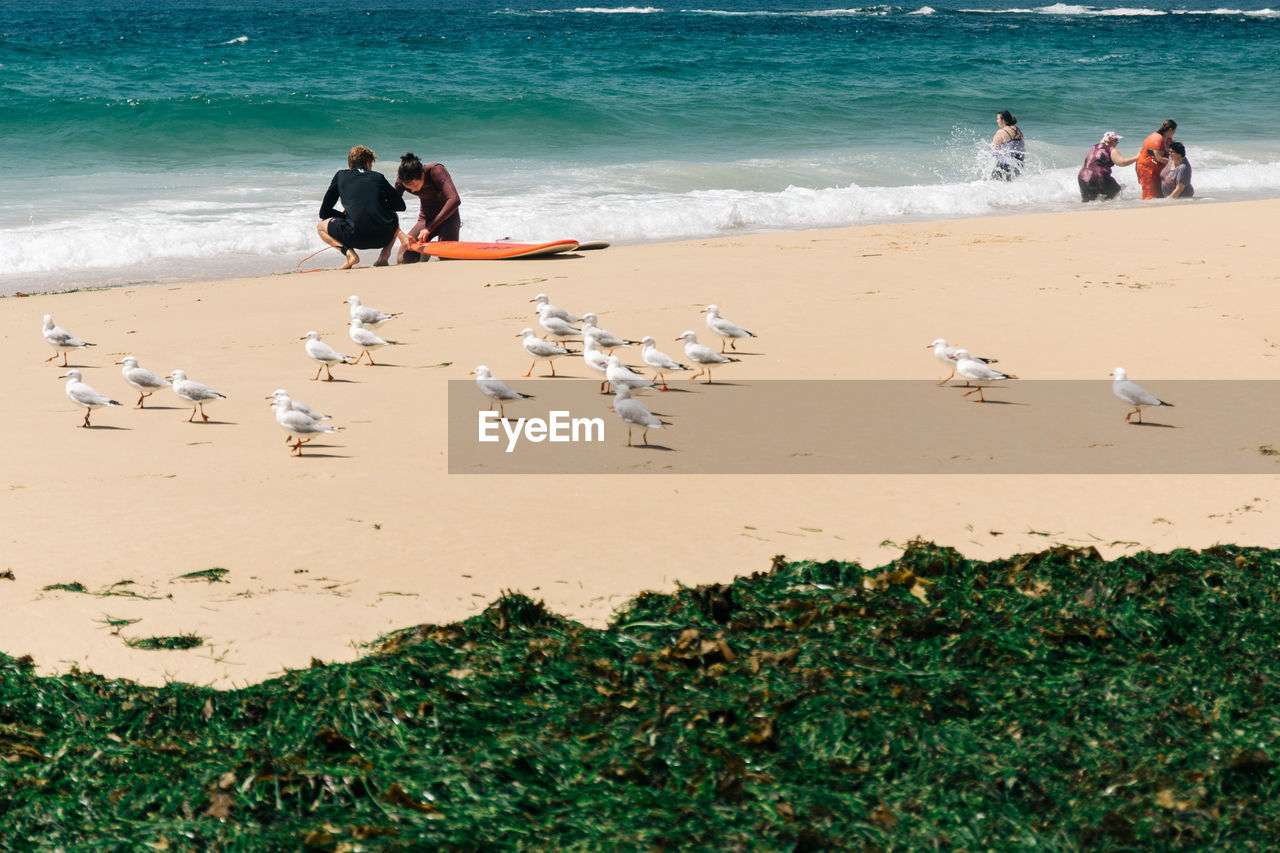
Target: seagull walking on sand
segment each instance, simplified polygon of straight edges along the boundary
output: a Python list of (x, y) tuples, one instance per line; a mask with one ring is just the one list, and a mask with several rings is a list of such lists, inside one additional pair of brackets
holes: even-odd
[(728, 342), (731, 348), (736, 349), (735, 339), (758, 337), (749, 331), (720, 316), (718, 305), (711, 304), (702, 310), (706, 315), (706, 323), (709, 329), (722, 338), (722, 346), (721, 353), (725, 352), (723, 343)]
[(525, 349), (534, 359), (528, 372), (522, 376), (527, 377), (531, 376), (532, 371), (538, 360), (546, 360), (550, 363), (552, 376), (556, 376), (553, 360), (568, 354), (568, 350), (551, 342), (538, 337), (532, 328), (526, 328), (516, 337), (523, 337), (522, 343)]
[(70, 370), (58, 378), (67, 378), (65, 390), (67, 397), (76, 405), (85, 407), (86, 411), (82, 426), (86, 428), (90, 427), (90, 414), (93, 409), (101, 407), (120, 406), (120, 403), (102, 394), (83, 382), (81, 373), (77, 370)]
[(607, 375), (601, 383), (600, 392), (605, 394), (609, 388), (609, 383), (607, 377), (608, 357), (596, 347), (595, 338), (589, 335), (583, 337), (584, 345), (582, 354), (584, 362), (588, 368), (596, 372)]
[(127, 356), (116, 364), (123, 365), (122, 375), (126, 382), (141, 392), (135, 408), (144, 408), (144, 400), (157, 390), (171, 386), (171, 382), (140, 366), (137, 358), (133, 356)]
[(739, 362), (740, 360), (716, 352), (711, 348), (699, 343), (695, 333), (688, 329), (675, 340), (684, 342), (684, 350), (686, 357), (701, 369), (689, 379), (695, 380), (704, 373), (708, 376), (705, 384), (712, 384), (710, 371), (712, 366), (734, 362)]
[(509, 402), (534, 398), (534, 396), (515, 391), (500, 380), (493, 378), (490, 368), (484, 365), (478, 365), (472, 373), (476, 377), (476, 383), (479, 390), (491, 400), (489, 407), (490, 412), (494, 401), (498, 403), (500, 411), (500, 418), (505, 418), (504, 406), (505, 402)]
[(647, 446), (647, 430), (660, 428), (671, 425), (649, 411), (645, 405), (639, 401), (632, 398), (630, 389), (623, 386), (617, 388), (611, 408), (623, 422), (627, 424), (628, 433), (627, 446), (631, 446), (631, 431), (633, 426), (639, 426), (643, 429), (642, 440), (643, 444)]
[(597, 346), (602, 350), (608, 352), (621, 347), (628, 347), (635, 342), (623, 339), (599, 327), (597, 315), (589, 312), (582, 317), (582, 327), (581, 332), (584, 336), (591, 335), (596, 339)]
[(354, 363), (359, 364), (362, 357), (368, 356), (370, 367), (375, 365), (372, 356), (372, 350), (391, 345), (399, 345), (400, 342), (385, 340), (370, 330), (365, 328), (361, 319), (353, 317), (350, 322), (349, 335), (352, 341), (363, 350)]
[(183, 370), (173, 370), (167, 378), (171, 381), (174, 392), (180, 398), (189, 402), (193, 403), (193, 410), (187, 422), (192, 422), (196, 414), (197, 407), (204, 422), (208, 422), (209, 418), (203, 411), (203, 403), (217, 399), (226, 399), (225, 395), (202, 384), (188, 379)]
[(634, 372), (627, 367), (622, 365), (619, 358), (613, 355), (608, 355), (606, 362), (606, 379), (616, 390), (624, 388), (630, 391), (654, 388), (653, 380)]
[(656, 348), (656, 340), (651, 336), (644, 336), (640, 342), (643, 346), (642, 359), (647, 365), (655, 369), (656, 379), (662, 383), (662, 390), (667, 392), (668, 388), (664, 377), (664, 371), (679, 370), (690, 370), (688, 366), (679, 363)]
[(568, 321), (560, 317), (549, 315), (544, 306), (539, 306), (538, 312), (539, 316), (539, 324), (548, 335), (559, 343), (581, 334), (581, 329), (575, 327)]
[(1110, 375), (1114, 377), (1112, 388), (1114, 395), (1127, 404), (1134, 407), (1133, 411), (1126, 414), (1125, 421), (1130, 424), (1132, 415), (1138, 414), (1137, 424), (1142, 424), (1141, 410), (1142, 406), (1164, 406), (1173, 407), (1173, 404), (1160, 400), (1136, 383), (1127, 379), (1126, 369), (1117, 366)]
[(323, 424), (310, 417), (293, 407), (291, 399), (285, 394), (278, 393), (272, 396), (272, 406), (277, 423), (288, 435), (286, 441), (290, 438), (295, 440), (292, 455), (302, 456), (301, 445), (308, 442), (317, 435), (337, 432), (341, 427)]
[(327, 373), (326, 381), (333, 381), (329, 366), (336, 363), (353, 363), (354, 359), (346, 355), (339, 353), (327, 344), (321, 341), (316, 331), (309, 331), (301, 340), (306, 340), (305, 349), (308, 356), (322, 365), (312, 381), (318, 380), (322, 369)]
[(350, 305), (350, 313), (351, 319), (359, 319), (366, 328), (373, 329), (394, 318), (400, 316), (400, 312), (388, 314), (372, 307), (363, 305), (357, 295), (351, 295), (343, 302)]
[[(950, 346), (945, 339), (940, 338), (935, 340), (925, 348), (933, 350), (935, 358), (947, 365), (951, 372), (948, 377), (937, 383), (938, 387), (946, 384), (955, 376), (956, 368), (956, 354), (962, 351), (961, 348)], [(976, 360), (987, 364), (998, 363), (997, 359), (977, 357)]]
[(991, 367), (985, 362), (972, 356), (967, 350), (960, 349), (956, 353), (956, 372), (966, 379), (966, 384), (970, 381), (975, 381), (976, 387), (961, 396), (967, 397), (974, 393), (979, 393), (980, 398), (979, 402), (985, 402), (982, 383), (1019, 378), (1013, 375), (1004, 373)]
[(536, 302), (535, 312), (541, 316), (555, 317), (570, 323), (576, 323), (584, 319), (573, 314), (558, 306), (549, 303), (549, 297), (544, 293), (540, 293), (530, 302)]
[[(273, 402), (273, 406), (283, 400), (287, 407), (308, 417), (315, 421), (322, 421), (331, 419), (330, 415), (319, 413), (299, 401), (291, 399), (286, 389), (276, 389), (272, 395), (265, 398)], [(292, 436), (286, 435), (286, 444), (292, 440)]]
[(60, 352), (63, 357), (63, 362), (61, 366), (68, 366), (67, 355), (69, 351), (97, 345), (82, 340), (63, 328), (54, 324), (51, 313), (43, 316), (43, 328), (42, 333), (46, 342), (55, 349), (54, 355), (46, 359), (46, 362), (55, 360)]

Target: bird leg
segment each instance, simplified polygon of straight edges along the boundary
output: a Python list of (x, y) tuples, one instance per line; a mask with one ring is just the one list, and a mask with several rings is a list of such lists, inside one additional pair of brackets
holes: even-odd
[(323, 363), (320, 368), (318, 368), (317, 372), (312, 381), (315, 381), (319, 379), (320, 373), (324, 368)]
[(647, 434), (647, 428), (643, 430), (642, 440), (644, 446), (648, 447)]
[(82, 426), (86, 428), (90, 427), (90, 419), (91, 409), (86, 409), (85, 417)]
[(967, 397), (976, 391), (980, 396), (980, 402), (985, 402), (984, 396), (982, 392), (984, 386), (978, 385), (977, 387), (969, 391), (962, 395), (963, 397)]
[(706, 372), (705, 368), (697, 373), (690, 377), (690, 380), (693, 381), (695, 380), (705, 372)]
[(195, 415), (196, 415), (197, 407), (193, 404), (193, 409), (191, 414), (188, 419), (188, 423), (193, 422)]
[(366, 350), (365, 353), (368, 357), (369, 366), (376, 366), (371, 354), (371, 351)]
[(362, 351), (360, 355), (358, 355), (356, 362), (353, 363), (353, 365), (358, 365), (363, 357), (368, 351)]
[(522, 376), (526, 377), (530, 376), (533, 369), (536, 364), (536, 359), (531, 365), (531, 366), (528, 372)]
[(198, 404), (201, 416), (203, 421), (207, 423), (209, 419), (207, 415), (203, 411), (203, 404), (201, 400)]
[(144, 400), (146, 396), (149, 396), (149, 393), (144, 392), (140, 396), (135, 408), (144, 408)]
[(56, 350), (55, 353), (51, 356), (45, 360), (47, 362), (55, 360), (59, 355), (59, 354)]
[(945, 385), (953, 378), (955, 374), (955, 370), (953, 365), (950, 375), (941, 381), (937, 383), (936, 382), (937, 386), (941, 386)]
[(555, 377), (556, 375), (554, 367), (554, 360), (549, 360), (549, 364), (551, 368), (551, 377)]
[(661, 372), (657, 372), (657, 377), (662, 383), (662, 391), (667, 391), (668, 389), (667, 385), (665, 382), (665, 378)]
[(326, 381), (333, 381), (333, 378), (328, 363), (324, 363), (324, 367), (326, 374)]
[(708, 384), (708, 385), (712, 384), (711, 374), (710, 371), (711, 369), (709, 365), (706, 369), (707, 381), (703, 384)]
[(629, 424), (628, 429), (627, 446), (630, 447), (632, 446), (631, 441), (631, 428)]
[(722, 346), (721, 353), (723, 354), (725, 351), (725, 345), (727, 341), (727, 339), (722, 339)]

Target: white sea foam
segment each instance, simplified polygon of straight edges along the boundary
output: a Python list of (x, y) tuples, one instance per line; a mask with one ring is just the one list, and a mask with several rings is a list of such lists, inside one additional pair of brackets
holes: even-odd
[[(1010, 183), (988, 180), (990, 143), (958, 130), (922, 173), (917, 156), (887, 161), (883, 154), (856, 154), (815, 162), (651, 163), (549, 169), (545, 163), (450, 163), (463, 194), (463, 239), (539, 241), (565, 238), (640, 243), (926, 219), (940, 219), (1079, 209), (1076, 175), (1080, 151), (1030, 140), (1031, 156), (1025, 176)], [(307, 256), (323, 248), (315, 232), (320, 182), (311, 175), (252, 175), (255, 184), (230, 190), (216, 185), (226, 177), (210, 173), (174, 187), (171, 174), (144, 181), (126, 176), (75, 181), (84, 191), (73, 204), (55, 208), (28, 202), (43, 218), (24, 217), (11, 196), (0, 202), (0, 237), (7, 249), (0, 266), (0, 291), (53, 289), (70, 285), (224, 277), (290, 272)], [(1280, 157), (1263, 161), (1206, 147), (1189, 149), (1197, 197), (1224, 200), (1280, 196)], [(1120, 204), (1140, 204), (1133, 170), (1118, 169), (1115, 175), (1125, 189)], [(310, 260), (308, 267), (336, 266), (336, 254)], [(778, 185), (777, 175), (790, 175), (790, 185)], [(367, 264), (375, 251), (361, 252)], [(411, 223), (412, 207), (401, 220)]]
[(229, 40), (223, 43), (223, 44), (227, 45), (241, 43), (247, 43), (250, 39), (246, 36), (240, 36)]

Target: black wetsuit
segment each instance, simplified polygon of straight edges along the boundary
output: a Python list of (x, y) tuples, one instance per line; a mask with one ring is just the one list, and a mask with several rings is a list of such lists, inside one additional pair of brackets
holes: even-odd
[[(344, 245), (342, 250), (383, 248), (391, 242), (400, 226), (396, 212), (406, 210), (406, 203), (381, 173), (362, 169), (346, 169), (336, 172), (324, 197), (319, 212), (320, 220), (332, 219), (328, 226), (328, 233)], [(335, 210), (334, 204), (340, 200), (344, 211)]]

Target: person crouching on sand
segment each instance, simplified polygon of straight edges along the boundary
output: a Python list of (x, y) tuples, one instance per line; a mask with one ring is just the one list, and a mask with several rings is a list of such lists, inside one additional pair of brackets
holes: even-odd
[[(371, 149), (357, 145), (348, 154), (348, 169), (336, 171), (321, 203), (317, 232), (323, 241), (344, 253), (346, 261), (339, 269), (348, 269), (359, 263), (358, 249), (384, 248), (398, 237), (406, 247), (411, 239), (400, 229), (397, 213), (406, 209), (405, 202), (381, 173), (371, 171), (377, 157)], [(333, 206), (340, 201), (344, 210), (338, 210)]]
[(1088, 154), (1078, 175), (1078, 181), (1082, 202), (1088, 202), (1099, 198), (1112, 199), (1119, 194), (1121, 188), (1111, 174), (1113, 166), (1123, 167), (1134, 164), (1138, 157), (1124, 157), (1114, 150), (1122, 137), (1113, 131), (1107, 131)]
[(1185, 148), (1182, 142), (1172, 141), (1169, 146), (1169, 163), (1162, 172), (1162, 187), (1164, 196), (1168, 198), (1190, 198), (1194, 196), (1194, 190), (1191, 184), (1192, 167), (1185, 155)]
[[(419, 198), (420, 207), (417, 221), (409, 232), (410, 239), (424, 242), (432, 240), (458, 241), (460, 233), (460, 197), (446, 168), (439, 162), (424, 166), (417, 156), (410, 152), (402, 156), (394, 188), (401, 198), (406, 190)], [(424, 257), (406, 246), (399, 252), (397, 264), (417, 263)], [(386, 265), (394, 245), (394, 241), (388, 241), (374, 266)]]
[(1142, 199), (1147, 200), (1162, 197), (1161, 173), (1168, 160), (1169, 145), (1173, 138), (1178, 123), (1171, 119), (1164, 121), (1158, 130), (1150, 134), (1144, 141), (1139, 152), (1135, 168), (1139, 182), (1142, 188)]

